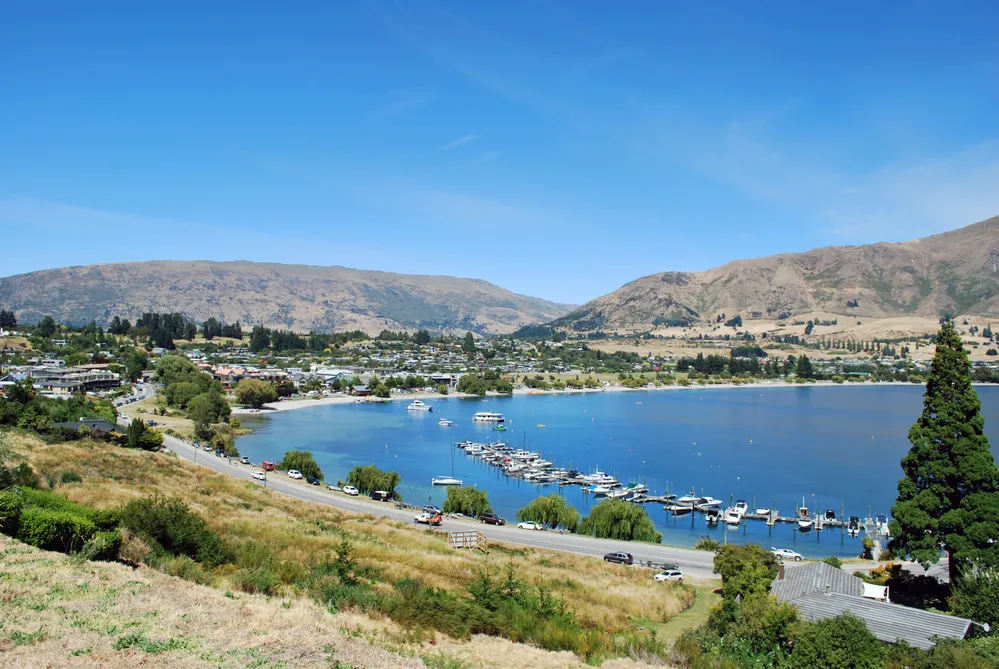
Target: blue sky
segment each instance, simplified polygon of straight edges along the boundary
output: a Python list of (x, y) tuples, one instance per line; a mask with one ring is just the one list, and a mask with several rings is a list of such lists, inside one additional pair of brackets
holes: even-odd
[(249, 259), (481, 277), (514, 291), (579, 304), (650, 272), (705, 269), (735, 259), (830, 245), (902, 240), (953, 229), (999, 213), (999, 4), (922, 2), (485, 2), (47, 2), (0, 4), (0, 237), (4, 242), (0, 276), (59, 266), (148, 259)]

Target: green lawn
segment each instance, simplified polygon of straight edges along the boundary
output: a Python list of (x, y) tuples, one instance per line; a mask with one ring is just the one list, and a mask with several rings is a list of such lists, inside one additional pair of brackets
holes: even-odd
[(674, 640), (684, 632), (698, 627), (707, 621), (710, 609), (721, 601), (721, 597), (715, 593), (715, 587), (695, 587), (696, 599), (691, 607), (676, 617), (664, 623), (654, 623), (642, 620), (639, 624), (648, 629), (654, 631), (659, 639)]

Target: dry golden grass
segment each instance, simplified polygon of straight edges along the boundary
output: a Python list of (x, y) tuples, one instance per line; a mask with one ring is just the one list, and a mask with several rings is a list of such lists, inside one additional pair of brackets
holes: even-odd
[(27, 352), (32, 350), (32, 347), (27, 338), (18, 336), (12, 336), (0, 338), (0, 350), (8, 349), (19, 352)]
[[(412, 576), (439, 588), (462, 590), (479, 568), (498, 574), (512, 561), (521, 579), (542, 579), (556, 592), (561, 593), (583, 623), (608, 630), (627, 630), (635, 620), (667, 621), (685, 610), (693, 601), (693, 589), (683, 586), (663, 586), (654, 582), (644, 570), (612, 566), (592, 558), (557, 552), (494, 545), (489, 554), (453, 551), (446, 544), (445, 536), (385, 519), (345, 513), (331, 507), (294, 500), (260, 487), (178, 460), (175, 456), (131, 451), (96, 442), (77, 442), (49, 445), (31, 437), (17, 436), (12, 443), (42, 475), (71, 469), (83, 477), (83, 482), (59, 485), (55, 490), (73, 500), (99, 509), (121, 505), (134, 498), (158, 492), (184, 499), (228, 540), (238, 545), (241, 538), (265, 545), (275, 558), (300, 565), (331, 551), (344, 536), (352, 542), (358, 563), (378, 570), (385, 581)], [(502, 640), (476, 637), (471, 643), (437, 639), (451, 654), (462, 655), (476, 666), (577, 666), (578, 659), (570, 653), (554, 654)], [(230, 587), (224, 567), (212, 575), (212, 584), (223, 590)], [(540, 663), (527, 661), (526, 654), (541, 653), (546, 659)], [(504, 654), (494, 657), (496, 644), (508, 647)], [(387, 629), (393, 624), (381, 618), (376, 623)], [(525, 662), (508, 662), (520, 656)], [(296, 596), (290, 589), (283, 594)]]
[[(157, 395), (123, 407), (118, 411), (127, 415), (131, 418), (151, 419), (156, 421), (158, 429), (165, 430), (169, 429), (179, 435), (189, 439), (193, 437), (195, 423), (182, 415), (170, 415), (162, 416), (154, 414), (157, 410), (166, 406), (161, 396)], [(174, 409), (167, 409), (172, 413), (177, 411)]]
[(368, 620), (352, 614), (331, 614), (305, 600), (281, 600), (242, 593), (228, 597), (217, 590), (141, 568), (136, 570), (121, 564), (83, 562), (63, 555), (38, 550), (0, 535), (0, 665), (11, 667), (81, 667), (104, 666), (127, 667), (324, 667), (335, 666), (394, 667), (423, 667), (422, 661), (374, 646), (363, 638)]

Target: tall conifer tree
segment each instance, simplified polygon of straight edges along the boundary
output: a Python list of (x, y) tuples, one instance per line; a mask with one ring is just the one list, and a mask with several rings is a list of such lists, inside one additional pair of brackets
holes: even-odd
[(999, 474), (986, 437), (978, 398), (971, 384), (969, 358), (952, 322), (946, 322), (936, 338), (936, 350), (927, 382), (922, 415), (908, 432), (912, 447), (901, 463), (905, 476), (898, 483), (898, 498), (892, 509), (891, 546), (894, 551), (909, 555), (926, 567), (938, 561), (942, 544), (948, 557), (951, 582), (956, 582), (961, 568), (971, 563), (999, 567), (999, 478)]

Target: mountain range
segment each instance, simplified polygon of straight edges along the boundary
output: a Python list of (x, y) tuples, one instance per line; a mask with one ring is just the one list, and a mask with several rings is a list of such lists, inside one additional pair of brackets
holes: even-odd
[(818, 311), (862, 317), (923, 316), (934, 317), (963, 314), (999, 315), (999, 216), (949, 232), (907, 242), (827, 247), (806, 252), (735, 261), (703, 272), (666, 272), (642, 277), (549, 323), (556, 328), (571, 331), (646, 331), (658, 324), (692, 323), (727, 318), (780, 320), (795, 315)]
[(483, 280), (442, 276), (407, 275), (347, 268), (249, 262), (163, 261), (106, 264), (45, 270), (0, 279), (0, 306), (12, 308), (23, 322), (33, 322), (48, 314), (64, 323), (109, 322), (115, 315), (135, 321), (145, 311), (178, 312), (199, 322), (210, 317), (297, 331), (363, 330), (373, 333), (386, 329), (468, 330), (482, 334), (508, 334), (526, 325), (544, 323), (566, 332), (647, 331), (661, 324), (679, 325), (733, 318), (779, 320), (815, 311), (861, 317), (974, 315), (999, 316), (999, 216), (960, 229), (907, 242), (832, 247), (733, 262), (701, 272), (672, 271), (645, 276), (578, 308), (512, 293)]
[(105, 326), (115, 315), (135, 321), (144, 312), (179, 312), (200, 323), (210, 317), (247, 326), (262, 324), (271, 328), (326, 332), (360, 329), (373, 334), (385, 329), (469, 330), (482, 334), (510, 333), (527, 324), (548, 321), (566, 313), (573, 307), (515, 294), (483, 280), (442, 276), (407, 275), (345, 268), (248, 262), (176, 261), (156, 261), (67, 267), (0, 278), (0, 304), (13, 309), (22, 322), (35, 322), (47, 314), (64, 323), (83, 324), (93, 319)]

